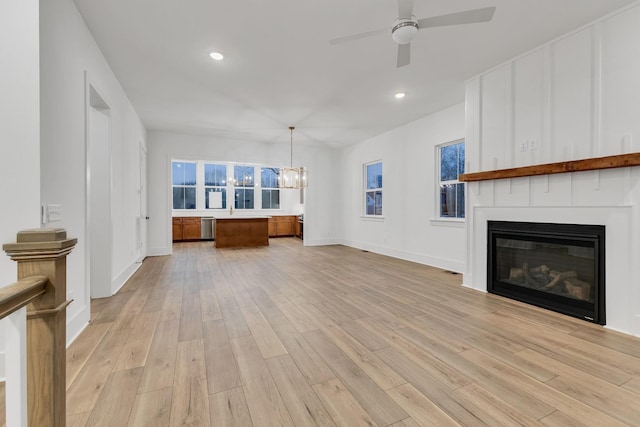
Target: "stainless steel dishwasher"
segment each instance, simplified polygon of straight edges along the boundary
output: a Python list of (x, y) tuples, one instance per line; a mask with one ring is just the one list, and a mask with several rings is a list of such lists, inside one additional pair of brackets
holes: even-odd
[(213, 225), (214, 217), (201, 217), (201, 240), (214, 240), (214, 232)]

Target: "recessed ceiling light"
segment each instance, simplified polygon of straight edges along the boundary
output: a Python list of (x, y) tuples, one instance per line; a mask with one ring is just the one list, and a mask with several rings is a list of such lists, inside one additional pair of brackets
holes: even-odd
[(218, 61), (223, 59), (224, 58), (223, 54), (222, 54), (218, 52), (211, 52), (210, 55), (211, 58)]
[(394, 95), (396, 99), (401, 99), (405, 97), (405, 93), (403, 92), (399, 92)]

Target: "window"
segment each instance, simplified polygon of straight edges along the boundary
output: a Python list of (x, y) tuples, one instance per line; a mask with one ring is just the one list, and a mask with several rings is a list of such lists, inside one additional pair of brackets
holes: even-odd
[(196, 162), (174, 162), (172, 164), (172, 179), (173, 201), (173, 209), (196, 209)]
[(378, 216), (382, 216), (382, 162), (375, 162), (375, 163), (364, 164), (365, 192), (365, 215)]
[(235, 165), (234, 168), (235, 202), (234, 209), (254, 209), (254, 188), (255, 184), (254, 175), (254, 166)]
[[(183, 216), (179, 211), (190, 210), (197, 211), (204, 214), (208, 211), (216, 210), (221, 211), (230, 209), (253, 210), (267, 210), (271, 211), (283, 209), (283, 202), (279, 185), (281, 168), (265, 165), (245, 164), (227, 161), (220, 161), (200, 160), (186, 161), (178, 159), (172, 159), (170, 163), (171, 173), (172, 208), (174, 216)], [(293, 204), (293, 199), (286, 198), (284, 203)]]
[(456, 141), (456, 142), (442, 145), (438, 147), (439, 171), (439, 217), (444, 218), (465, 218), (465, 184), (458, 181), (458, 175), (464, 173), (465, 157), (465, 148), (464, 141)]
[(204, 163), (204, 191), (205, 209), (227, 209), (227, 193), (226, 189), (227, 181), (227, 166), (224, 164), (210, 164)]
[(278, 179), (280, 171), (279, 168), (266, 167), (262, 167), (261, 170), (262, 204), (262, 209), (280, 209), (280, 192), (278, 188)]

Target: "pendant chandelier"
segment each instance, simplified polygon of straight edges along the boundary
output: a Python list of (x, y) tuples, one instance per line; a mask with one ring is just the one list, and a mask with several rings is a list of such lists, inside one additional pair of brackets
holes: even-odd
[(281, 168), (280, 173), (279, 186), (282, 188), (296, 189), (305, 188), (308, 186), (308, 172), (303, 167), (295, 168), (293, 166), (293, 131), (295, 127), (291, 126), (289, 127), (290, 133), (290, 168)]

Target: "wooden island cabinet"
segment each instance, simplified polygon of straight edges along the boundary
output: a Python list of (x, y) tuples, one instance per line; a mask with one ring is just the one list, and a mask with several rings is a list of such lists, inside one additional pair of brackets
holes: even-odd
[[(174, 242), (181, 241), (192, 241), (201, 240), (201, 217), (172, 217), (172, 239)], [(291, 215), (268, 216), (268, 237), (285, 237), (296, 236), (301, 237), (300, 226), (298, 220), (298, 216)]]
[(275, 237), (294, 236), (296, 231), (296, 226), (297, 216), (291, 216), (288, 215), (284, 216), (271, 216), (268, 223), (269, 237)]
[(269, 246), (268, 225), (269, 217), (265, 216), (233, 216), (229, 217), (214, 217), (214, 222), (215, 248), (242, 247), (250, 247)]
[(172, 222), (172, 241), (180, 241), (201, 240), (201, 217), (173, 217)]

